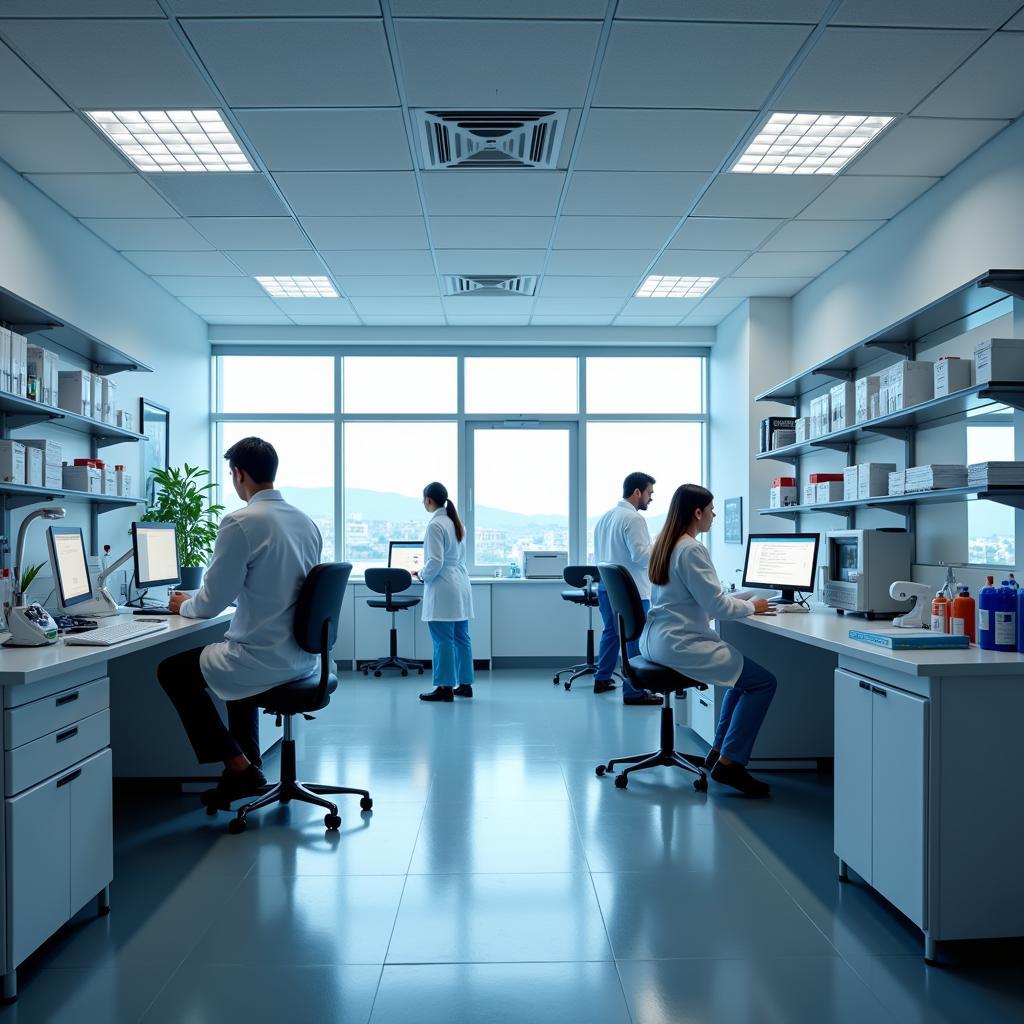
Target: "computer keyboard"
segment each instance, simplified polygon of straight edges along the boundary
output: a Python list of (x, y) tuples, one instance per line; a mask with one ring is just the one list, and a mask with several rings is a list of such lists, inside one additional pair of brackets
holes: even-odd
[(153, 633), (165, 631), (167, 627), (166, 623), (149, 623), (133, 621), (103, 627), (71, 635), (65, 637), (65, 644), (107, 647)]

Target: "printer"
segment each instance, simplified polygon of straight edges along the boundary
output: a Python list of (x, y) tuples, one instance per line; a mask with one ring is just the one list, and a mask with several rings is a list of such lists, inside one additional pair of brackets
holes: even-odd
[(522, 565), (523, 577), (529, 579), (563, 579), (563, 570), (568, 566), (568, 552), (564, 551), (542, 550), (527, 550), (522, 553)]

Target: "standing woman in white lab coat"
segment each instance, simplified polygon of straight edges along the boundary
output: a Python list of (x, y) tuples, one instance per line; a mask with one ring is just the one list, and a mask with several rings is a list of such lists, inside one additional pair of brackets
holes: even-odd
[(697, 538), (710, 529), (715, 517), (712, 493), (699, 485), (685, 484), (675, 490), (664, 525), (652, 549), (648, 570), (653, 585), (650, 610), (639, 644), (642, 656), (705, 684), (727, 687), (714, 741), (704, 763), (713, 780), (731, 786), (750, 797), (766, 797), (771, 787), (750, 775), (745, 767), (777, 686), (776, 677), (720, 638), (708, 620), (736, 619), (769, 611), (766, 599), (743, 600), (724, 592), (706, 547)]
[(417, 575), (424, 585), (422, 620), (428, 624), (433, 646), (433, 672), (434, 690), (420, 695), (420, 700), (452, 702), (455, 696), (469, 698), (473, 696), (473, 662), (468, 620), (473, 617), (471, 586), (466, 564), (465, 529), (445, 486), (435, 480), (423, 489), (423, 505), (431, 515), (425, 535), (423, 565)]

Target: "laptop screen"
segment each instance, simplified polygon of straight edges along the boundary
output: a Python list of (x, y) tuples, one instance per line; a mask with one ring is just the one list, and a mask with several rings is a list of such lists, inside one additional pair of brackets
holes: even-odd
[(423, 564), (423, 541), (390, 541), (388, 564), (388, 568), (402, 568), (408, 570), (411, 574), (419, 571)]

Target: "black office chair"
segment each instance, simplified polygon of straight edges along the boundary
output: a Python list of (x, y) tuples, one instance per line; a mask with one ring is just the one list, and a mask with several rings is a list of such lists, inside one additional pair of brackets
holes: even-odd
[[(597, 669), (595, 654), (595, 634), (593, 621), (594, 609), (599, 606), (597, 587), (600, 576), (597, 566), (576, 565), (566, 567), (563, 571), (563, 579), (572, 589), (562, 591), (561, 597), (565, 601), (586, 607), (588, 612), (588, 625), (586, 637), (586, 661), (572, 666), (554, 673), (553, 682), (557, 687), (562, 675), (571, 673), (570, 679), (564, 682), (564, 690), (569, 691), (573, 682), (578, 678), (589, 675), (596, 675)], [(621, 679), (618, 672), (612, 672), (614, 677)]]
[(626, 644), (639, 638), (645, 622), (642, 602), (634, 580), (625, 567), (609, 563), (601, 563), (598, 568), (618, 625), (623, 673), (637, 689), (646, 689), (663, 694), (664, 703), (661, 715), (661, 744), (659, 750), (647, 754), (615, 758), (595, 768), (598, 778), (613, 770), (617, 764), (628, 764), (627, 768), (615, 777), (615, 787), (626, 789), (630, 773), (658, 766), (678, 767), (697, 776), (693, 783), (695, 790), (706, 791), (708, 786), (702, 759), (691, 755), (680, 755), (674, 748), (674, 718), (671, 702), (672, 694), (691, 688), (703, 690), (708, 687), (670, 668), (639, 657), (629, 659)]
[[(341, 823), (337, 805), (317, 794), (359, 794), (361, 810), (372, 810), (373, 802), (367, 790), (297, 782), (295, 744), (292, 728), (292, 716), (299, 714), (311, 719), (311, 713), (327, 706), (338, 684), (337, 678), (330, 670), (330, 652), (336, 640), (341, 606), (352, 567), (348, 562), (316, 565), (304, 581), (296, 605), (293, 630), (296, 641), (304, 651), (320, 654), (320, 671), (260, 693), (251, 699), (254, 704), (277, 717), (277, 725), (284, 724), (280, 781), (266, 790), (256, 799), (242, 806), (229, 824), (229, 831), (235, 835), (245, 830), (247, 814), (274, 803), (286, 804), (293, 800), (318, 805), (328, 810), (323, 822), (328, 830), (337, 830)], [(219, 808), (204, 794), (208, 814), (215, 814)]]
[(384, 600), (370, 599), (366, 602), (370, 608), (382, 608), (391, 614), (389, 655), (361, 667), (365, 677), (371, 670), (375, 677), (380, 677), (384, 669), (398, 669), (403, 677), (407, 676), (410, 670), (415, 670), (422, 676), (424, 669), (420, 663), (399, 657), (397, 651), (397, 637), (396, 616), (399, 611), (408, 610), (421, 603), (419, 597), (396, 598), (392, 595), (408, 590), (413, 580), (408, 570), (397, 568), (374, 568), (365, 570), (364, 581), (369, 590), (385, 595)]

